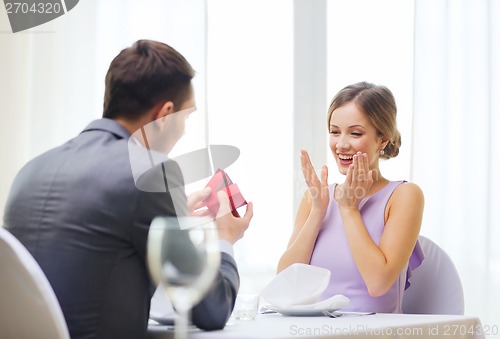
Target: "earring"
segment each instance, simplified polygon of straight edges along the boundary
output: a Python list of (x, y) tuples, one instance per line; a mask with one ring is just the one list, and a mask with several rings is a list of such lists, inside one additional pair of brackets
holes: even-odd
[(385, 153), (383, 149), (379, 150), (380, 157), (381, 155), (382, 157)]

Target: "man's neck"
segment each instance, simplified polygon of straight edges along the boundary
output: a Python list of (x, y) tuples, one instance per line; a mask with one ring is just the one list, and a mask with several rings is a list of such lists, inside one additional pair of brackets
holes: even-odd
[(132, 134), (133, 134), (142, 127), (146, 125), (147, 123), (147, 119), (141, 119), (137, 121), (133, 121), (119, 117), (114, 119), (112, 120), (114, 120)]

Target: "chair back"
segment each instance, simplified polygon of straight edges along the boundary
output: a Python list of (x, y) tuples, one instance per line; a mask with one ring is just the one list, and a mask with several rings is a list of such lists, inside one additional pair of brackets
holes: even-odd
[(70, 339), (69, 332), (61, 308), (54, 292), (47, 278), (38, 264), (26, 248), (5, 228), (0, 226), (0, 338), (5, 339)]
[(419, 241), (425, 257), (420, 267), (415, 269), (410, 279), (411, 286), (404, 292), (402, 306), (403, 313), (414, 314), (443, 314), (464, 315), (464, 300), (463, 289), (459, 274), (453, 262), (447, 253), (439, 246), (431, 240), (423, 236), (419, 236)]

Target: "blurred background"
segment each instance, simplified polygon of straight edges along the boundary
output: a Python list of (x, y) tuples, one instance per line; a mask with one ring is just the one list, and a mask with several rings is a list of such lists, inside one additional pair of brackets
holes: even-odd
[[(29, 159), (74, 137), (92, 120), (101, 117), (105, 74), (110, 62), (119, 52), (139, 39), (153, 39), (167, 43), (183, 54), (198, 72), (194, 80), (198, 111), (190, 117), (185, 137), (174, 152), (181, 153), (214, 144), (234, 145), (241, 150), (240, 158), (226, 170), (248, 201), (254, 202), (255, 216), (244, 238), (237, 243), (235, 251), (242, 278), (241, 292), (258, 293), (274, 276), (278, 259), (285, 248), (293, 227), (296, 207), (305, 188), (300, 170), (299, 149), (308, 149), (316, 168), (328, 163), (330, 170), (329, 182), (342, 182), (327, 146), (326, 110), (333, 95), (345, 85), (360, 81), (385, 85), (393, 91), (398, 105), (398, 124), (403, 143), (398, 157), (382, 163), (381, 170), (388, 179), (413, 181), (423, 189), (426, 199), (422, 233), (442, 246), (454, 260), (464, 285), (467, 314), (479, 316), (484, 326), (500, 325), (500, 217), (498, 213), (500, 181), (495, 171), (499, 164), (500, 131), (500, 20), (500, 1), (490, 0), (251, 0), (81, 0), (76, 7), (63, 16), (37, 27), (13, 34), (5, 11), (0, 9), (0, 121), (1, 127), (0, 205), (2, 210), (14, 175)], [(201, 188), (208, 182), (208, 178), (187, 187), (188, 193)]]

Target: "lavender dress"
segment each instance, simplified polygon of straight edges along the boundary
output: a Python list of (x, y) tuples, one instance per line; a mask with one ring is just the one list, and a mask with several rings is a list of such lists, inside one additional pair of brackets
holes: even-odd
[[(409, 279), (411, 275), (411, 271), (420, 265), (424, 257), (419, 242), (415, 247), (408, 264), (385, 295), (378, 297), (371, 297), (368, 293), (367, 288), (354, 262), (347, 240), (338, 205), (333, 196), (335, 184), (329, 186), (330, 192), (330, 202), (313, 251), (310, 264), (331, 270), (331, 280), (321, 299), (325, 299), (337, 294), (342, 294), (350, 299), (350, 305), (344, 311), (366, 311), (382, 313), (401, 313), (402, 298), (404, 290), (409, 286)], [(359, 206), (363, 220), (371, 237), (378, 246), (385, 224), (384, 219), (385, 207), (395, 188), (405, 181), (391, 181), (383, 188), (371, 196), (362, 200)]]

